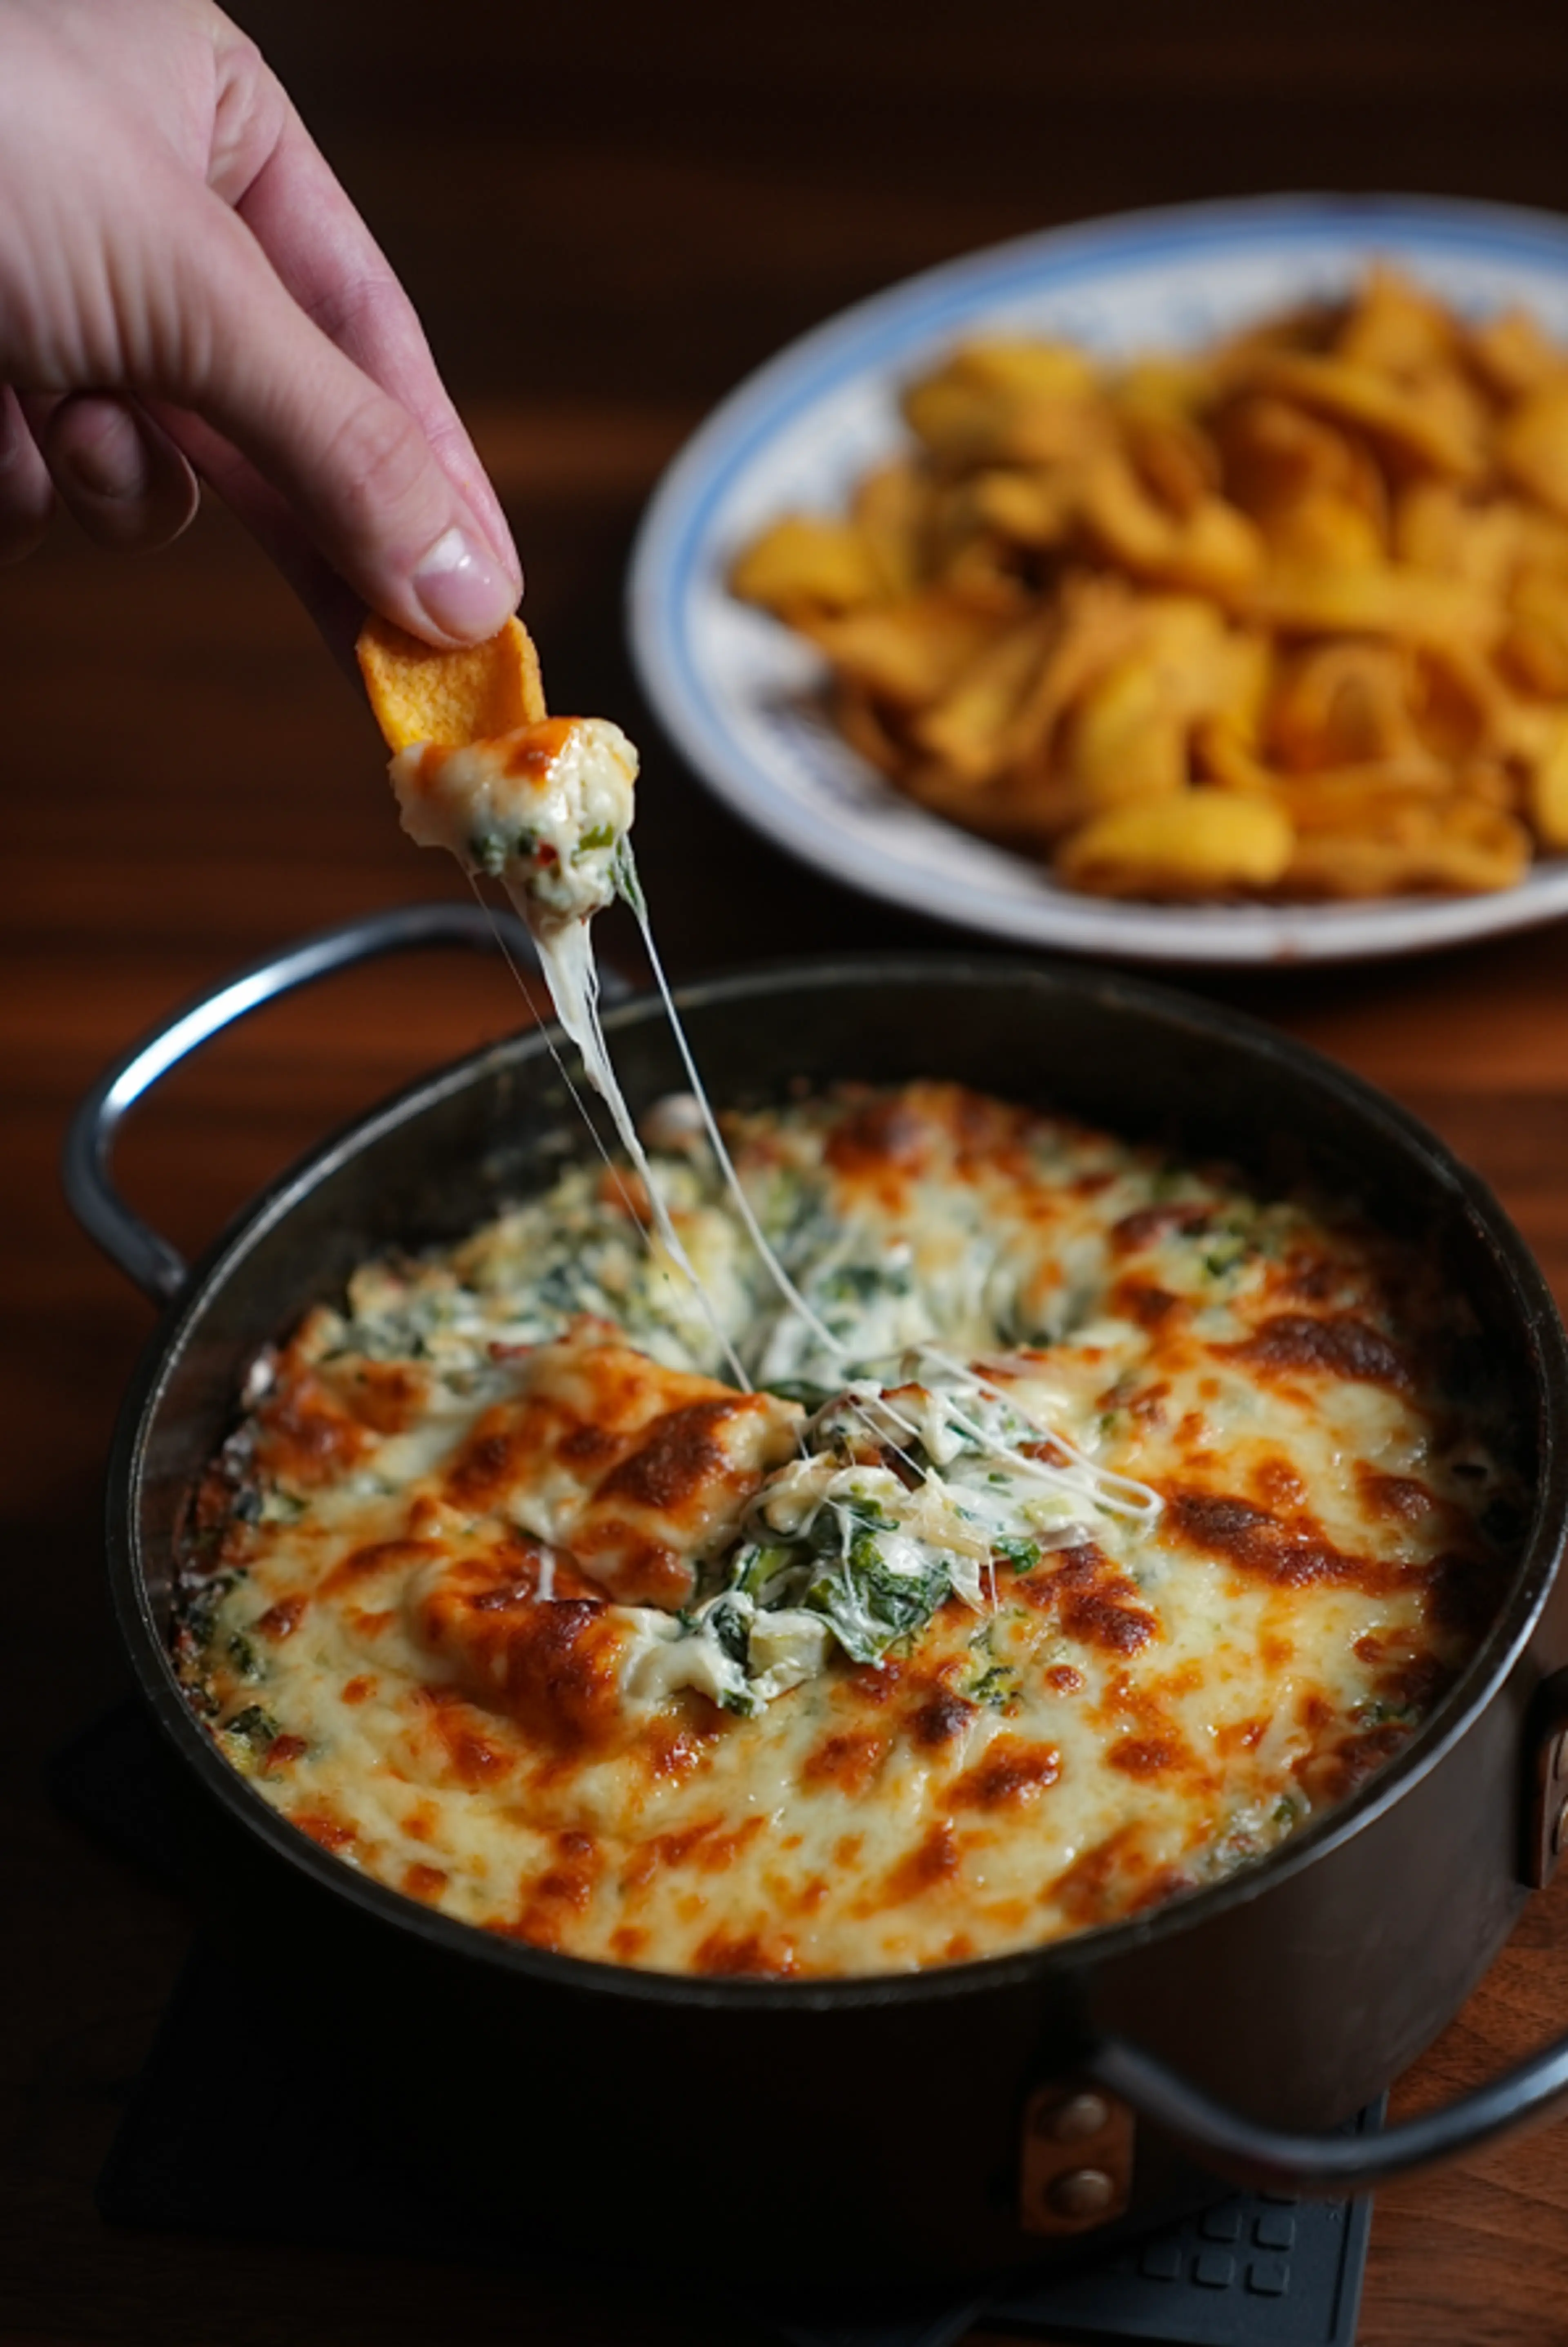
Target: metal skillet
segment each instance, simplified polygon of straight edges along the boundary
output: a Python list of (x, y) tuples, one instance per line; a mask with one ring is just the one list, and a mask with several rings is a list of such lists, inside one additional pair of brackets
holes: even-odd
[[(183, 1499), (226, 1431), (249, 1358), (374, 1251), (451, 1238), (548, 1177), (582, 1131), (539, 1032), (530, 1031), (438, 1071), (360, 1120), (269, 1187), (190, 1268), (121, 1202), (110, 1172), (118, 1118), (185, 1052), (260, 1003), (336, 969), (407, 948), (492, 945), (488, 919), (469, 907), (424, 907), (380, 916), (282, 952), (190, 1008), (108, 1072), (80, 1108), (67, 1145), (67, 1191), (86, 1227), (165, 1311), (126, 1397), (108, 1471), (108, 1569), (121, 1635), (159, 1727), (210, 1919), (259, 1994), (289, 2006), (422, 2161), (452, 2163), (502, 2224), (544, 2209), (553, 2229), (658, 2252), (685, 2242), (714, 2270), (751, 2264), (786, 2212), (794, 2273), (927, 2275), (1006, 2269), (1134, 2228), (1232, 2179), (1335, 2198), (1458, 2155), (1568, 2097), (1568, 2036), (1450, 2107), (1376, 2135), (1337, 2130), (1445, 2025), (1555, 1864), (1568, 1814), (1568, 1598), (1559, 1569), (1568, 1516), (1568, 1345), (1541, 1273), (1488, 1191), (1410, 1116), (1334, 1064), (1251, 1020), (1115, 974), (949, 956), (803, 964), (683, 989), (680, 1010), (716, 1102), (775, 1097), (798, 1080), (949, 1078), (1238, 1163), (1266, 1184), (1311, 1178), (1431, 1251), (1480, 1323), (1466, 1370), (1512, 1425), (1535, 1496), (1511, 1594), (1466, 1671), (1409, 1747), (1350, 1799), (1254, 1867), (1156, 1911), (1037, 1950), (905, 1976), (787, 1982), (667, 1976), (559, 1956), (456, 1923), (353, 1871), (292, 1829), (230, 1769), (187, 1705), (168, 1660), (175, 1540)], [(660, 1006), (632, 998), (607, 1013), (610, 1045), (634, 1112), (683, 1080)]]

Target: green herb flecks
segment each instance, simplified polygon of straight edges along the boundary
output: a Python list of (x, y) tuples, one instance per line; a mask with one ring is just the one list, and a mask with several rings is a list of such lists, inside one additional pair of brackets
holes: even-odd
[(1006, 1535), (994, 1538), (991, 1544), (993, 1559), (1009, 1565), (1015, 1573), (1021, 1574), (1028, 1573), (1039, 1563), (1043, 1552), (1039, 1542), (1021, 1536)]
[(923, 1627), (951, 1592), (951, 1574), (946, 1563), (899, 1533), (899, 1527), (873, 1503), (854, 1500), (820, 1510), (811, 1530), (819, 1562), (800, 1602), (826, 1619), (844, 1651), (856, 1662), (879, 1661), (895, 1640)]
[(220, 1733), (247, 1748), (252, 1759), (261, 1759), (281, 1732), (276, 1721), (261, 1706), (253, 1705), (246, 1707), (221, 1727)]
[(249, 1640), (242, 1633), (236, 1632), (227, 1640), (227, 1653), (238, 1675), (243, 1679), (253, 1682), (261, 1678), (264, 1675), (253, 1647)]
[(969, 1701), (999, 1710), (1004, 1709), (1018, 1698), (1020, 1691), (1020, 1679), (1018, 1672), (1005, 1665), (993, 1664), (977, 1678), (963, 1688), (962, 1692)]

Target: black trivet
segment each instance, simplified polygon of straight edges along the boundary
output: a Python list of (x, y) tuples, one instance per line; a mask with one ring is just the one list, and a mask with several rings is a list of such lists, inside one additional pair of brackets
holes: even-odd
[[(411, 2175), (289, 2037), (233, 1987), (218, 1957), (196, 1942), (98, 2183), (98, 2208), (109, 2221), (139, 2227), (501, 2265), (548, 2256), (548, 2244), (520, 2236), (500, 2241), (434, 2178)], [(749, 2297), (741, 2311), (794, 2347), (950, 2347), (980, 2321), (1093, 2342), (1164, 2342), (1164, 2347), (1352, 2347), (1370, 2222), (1370, 2201), (1310, 2205), (1268, 2196), (1235, 2195), (1181, 2224), (983, 2295), (927, 2292), (856, 2304)], [(60, 1807), (125, 1855), (169, 1881), (178, 1860), (159, 1785), (160, 1755), (138, 1706), (127, 1705), (80, 1737), (53, 1762), (49, 1784)], [(221, 2040), (230, 2074), (246, 2078), (247, 2192), (236, 2196), (228, 2162), (213, 2159), (209, 2049)]]

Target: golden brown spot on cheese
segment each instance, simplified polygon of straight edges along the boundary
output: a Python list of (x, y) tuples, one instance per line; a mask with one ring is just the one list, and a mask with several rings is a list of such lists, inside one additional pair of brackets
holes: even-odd
[(1343, 1738), (1333, 1749), (1312, 1756), (1302, 1776), (1317, 1802), (1342, 1801), (1374, 1771), (1394, 1757), (1410, 1738), (1413, 1726), (1409, 1723), (1389, 1722), (1371, 1726)]
[(578, 1561), (590, 1571), (597, 1567), (613, 1584), (618, 1601), (674, 1612), (692, 1592), (692, 1575), (691, 1563), (668, 1543), (649, 1538), (631, 1524), (616, 1517), (601, 1517), (574, 1532)]
[(518, 1935), (536, 1944), (559, 1945), (568, 1915), (583, 1916), (589, 1908), (601, 1868), (591, 1837), (573, 1832), (556, 1836), (556, 1859), (531, 1882), (524, 1885), (524, 1901), (515, 1926)]
[(1152, 1870), (1147, 1880), (1131, 1899), (1129, 1909), (1130, 1913), (1144, 1912), (1194, 1887), (1193, 1877), (1173, 1864)]
[(321, 1372), (354, 1419), (375, 1433), (389, 1436), (401, 1434), (418, 1423), (429, 1400), (430, 1380), (425, 1373), (412, 1364), (359, 1358), (350, 1367), (333, 1364)]
[(698, 1402), (669, 1412), (655, 1419), (639, 1448), (614, 1468), (599, 1488), (600, 1499), (622, 1499), (657, 1510), (679, 1510), (713, 1476), (726, 1472), (730, 1462), (713, 1438), (714, 1431), (745, 1409), (743, 1400)]
[(1172, 1388), (1167, 1380), (1156, 1380), (1132, 1395), (1126, 1406), (1133, 1419), (1144, 1429), (1162, 1429), (1167, 1421), (1164, 1405)]
[(979, 1762), (954, 1781), (950, 1797), (956, 1807), (989, 1809), (1016, 1808), (1031, 1801), (1057, 1780), (1061, 1771), (1061, 1755), (1054, 1746), (1002, 1734), (994, 1739)]
[(1355, 1469), (1357, 1485), (1364, 1507), (1371, 1513), (1397, 1521), (1418, 1522), (1440, 1504), (1433, 1493), (1419, 1479), (1379, 1471), (1364, 1460), (1358, 1460)]
[(1262, 1372), (1301, 1371), (1322, 1373), (1348, 1380), (1380, 1383), (1403, 1391), (1412, 1384), (1409, 1369), (1398, 1350), (1385, 1336), (1354, 1315), (1341, 1314), (1320, 1317), (1286, 1313), (1268, 1318), (1242, 1344), (1216, 1348)]
[(1171, 1737), (1126, 1737), (1112, 1747), (1107, 1755), (1109, 1764), (1128, 1775), (1142, 1778), (1150, 1778), (1173, 1772), (1182, 1766), (1186, 1757), (1180, 1744)]
[(298, 1809), (286, 1812), (292, 1824), (323, 1848), (334, 1852), (348, 1848), (356, 1840), (355, 1829), (324, 1810), (320, 1809), (310, 1810)]
[(896, 1168), (912, 1171), (920, 1168), (930, 1153), (934, 1137), (925, 1117), (906, 1099), (894, 1095), (867, 1102), (838, 1121), (827, 1141), (824, 1153), (827, 1163), (836, 1172), (852, 1177), (881, 1173)]
[(589, 1464), (615, 1458), (619, 1447), (616, 1439), (602, 1428), (589, 1422), (578, 1427), (566, 1435), (559, 1445), (559, 1456), (576, 1463)]
[(513, 1479), (515, 1448), (519, 1450), (509, 1429), (507, 1407), (499, 1404), (483, 1417), (446, 1479), (445, 1495), (452, 1504), (479, 1512), (497, 1503)]
[(1138, 1252), (1157, 1245), (1172, 1236), (1203, 1228), (1212, 1219), (1212, 1209), (1202, 1203), (1159, 1204), (1132, 1212), (1112, 1225), (1111, 1242), (1120, 1252)]
[(261, 1765), (268, 1771), (287, 1767), (304, 1754), (308, 1748), (307, 1740), (296, 1734), (283, 1733), (274, 1737), (268, 1746)]
[(1175, 1492), (1169, 1499), (1173, 1528), (1187, 1543), (1207, 1553), (1218, 1555), (1243, 1571), (1284, 1586), (1299, 1588), (1321, 1582), (1353, 1586), (1376, 1594), (1397, 1584), (1399, 1568), (1340, 1552), (1307, 1516), (1288, 1522), (1239, 1497), (1201, 1492)]
[(255, 1453), (258, 1469), (264, 1476), (286, 1487), (305, 1490), (319, 1488), (333, 1481), (364, 1454), (371, 1443), (370, 1432), (335, 1399), (315, 1374), (297, 1370), (282, 1378), (258, 1411)]
[(445, 1688), (422, 1689), (424, 1707), (436, 1733), (454, 1778), (463, 1785), (477, 1788), (502, 1778), (515, 1767), (515, 1759), (493, 1740), (484, 1717), (460, 1696)]
[(395, 1540), (364, 1545), (352, 1551), (326, 1573), (320, 1583), (320, 1595), (331, 1597), (383, 1573), (406, 1573), (437, 1559), (444, 1553), (440, 1543), (423, 1540)]
[(421, 1862), (415, 1862), (407, 1867), (403, 1876), (401, 1887), (406, 1894), (426, 1902), (437, 1901), (449, 1878), (446, 1870)]
[(912, 1716), (910, 1726), (914, 1741), (927, 1750), (938, 1749), (964, 1733), (977, 1715), (978, 1706), (946, 1687), (939, 1687), (926, 1699)]
[(649, 1942), (647, 1930), (636, 1926), (620, 1925), (611, 1932), (610, 1942), (610, 1952), (615, 1961), (627, 1964), (636, 1964), (641, 1960)]
[(506, 1513), (515, 1495), (546, 1495), (550, 1530), (617, 1601), (675, 1609), (691, 1595), (697, 1561), (737, 1532), (742, 1510), (768, 1471), (792, 1453), (798, 1408), (764, 1393), (738, 1393), (712, 1378), (666, 1368), (623, 1344), (601, 1341), (589, 1321), (560, 1342), (532, 1348), (519, 1364), (520, 1396), (485, 1411), (446, 1472), (447, 1501), (469, 1512)]
[(376, 1692), (378, 1682), (374, 1676), (367, 1675), (357, 1675), (344, 1683), (342, 1693), (343, 1703), (358, 1706)]
[(673, 1716), (654, 1720), (641, 1738), (637, 1753), (651, 1778), (668, 1784), (679, 1783), (693, 1775), (704, 1765), (711, 1744), (724, 1732), (728, 1716), (717, 1711), (706, 1699), (683, 1693)]
[(646, 1183), (634, 1167), (619, 1165), (615, 1168), (604, 1167), (598, 1181), (596, 1193), (600, 1204), (624, 1217), (634, 1218), (645, 1228), (652, 1223), (652, 1210)]
[(960, 1868), (960, 1850), (950, 1821), (942, 1819), (930, 1827), (918, 1845), (894, 1867), (886, 1877), (883, 1894), (887, 1904), (899, 1904), (918, 1897), (951, 1881)]
[(1134, 1582), (1115, 1568), (1093, 1542), (1085, 1542), (1048, 1554), (1040, 1566), (1018, 1581), (1018, 1592), (1032, 1608), (1055, 1613), (1065, 1634), (1081, 1643), (1122, 1655), (1137, 1652), (1155, 1635), (1156, 1624)]
[(543, 1551), (516, 1533), (504, 1536), (494, 1547), (446, 1560), (440, 1575), (425, 1582), (412, 1608), (412, 1629), (426, 1649), (455, 1668), (463, 1692), (477, 1705), (503, 1713), (550, 1750), (573, 1751), (618, 1741), (625, 1730), (618, 1695), (624, 1634), (600, 1598), (566, 1594), (588, 1585), (569, 1571), (559, 1578), (554, 1602), (535, 1601)]
[(764, 1829), (765, 1820), (760, 1816), (752, 1816), (727, 1831), (717, 1831), (704, 1840), (695, 1855), (695, 1863), (701, 1871), (715, 1874), (725, 1872)]
[(1068, 1665), (1057, 1665), (1050, 1667), (1045, 1674), (1046, 1684), (1057, 1694), (1065, 1696), (1081, 1692), (1086, 1684), (1083, 1674), (1074, 1666)]
[(305, 1611), (309, 1600), (302, 1594), (295, 1594), (280, 1600), (268, 1608), (255, 1622), (254, 1628), (257, 1633), (272, 1639), (282, 1640), (293, 1635)]
[(722, 1814), (707, 1816), (679, 1830), (651, 1837), (633, 1856), (622, 1872), (623, 1884), (633, 1890), (644, 1889), (659, 1870), (690, 1867), (705, 1873), (721, 1874), (727, 1870), (763, 1829), (766, 1820), (757, 1815), (726, 1830)]
[(495, 746), (500, 760), (501, 771), (506, 776), (542, 786), (551, 767), (565, 751), (577, 720), (562, 717), (549, 717), (531, 722), (509, 735), (504, 735)]
[(1075, 1928), (1087, 1928), (1113, 1917), (1124, 1907), (1123, 1877), (1137, 1871), (1135, 1858), (1136, 1826), (1128, 1823), (1079, 1855), (1046, 1889), (1043, 1901), (1056, 1905)]
[(872, 1788), (890, 1748), (887, 1737), (864, 1729), (833, 1732), (809, 1752), (801, 1768), (801, 1780), (804, 1785), (833, 1784), (850, 1795), (862, 1795)]
[(1308, 1498), (1307, 1485), (1287, 1457), (1278, 1452), (1267, 1454), (1255, 1463), (1250, 1479), (1252, 1489), (1266, 1508), (1276, 1512), (1287, 1510), (1298, 1512), (1306, 1508)]
[(699, 1973), (715, 1976), (788, 1976), (799, 1969), (793, 1943), (782, 1933), (767, 1939), (756, 1932), (734, 1935), (722, 1927), (710, 1933), (696, 1950), (693, 1969)]
[(1340, 1282), (1340, 1271), (1333, 1259), (1323, 1252), (1306, 1248), (1296, 1248), (1290, 1251), (1280, 1271), (1277, 1286), (1302, 1300), (1308, 1302), (1326, 1302), (1333, 1296)]
[(1180, 1299), (1169, 1290), (1142, 1279), (1127, 1277), (1117, 1283), (1112, 1293), (1112, 1309), (1147, 1329), (1157, 1328), (1179, 1307)]
[(1375, 1682), (1379, 1700), (1406, 1710), (1413, 1720), (1430, 1714), (1458, 1676), (1455, 1669), (1430, 1653), (1407, 1654), (1393, 1660), (1389, 1668), (1378, 1673)]
[(559, 1911), (548, 1906), (530, 1906), (516, 1918), (492, 1920), (484, 1926), (497, 1936), (514, 1940), (554, 1952), (561, 1949), (563, 1939), (563, 1919)]

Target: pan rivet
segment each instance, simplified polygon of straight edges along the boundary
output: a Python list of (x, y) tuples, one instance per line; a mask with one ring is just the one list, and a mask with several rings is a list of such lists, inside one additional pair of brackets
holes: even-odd
[(1037, 2132), (1060, 2143), (1075, 2142), (1101, 2134), (1109, 2123), (1111, 2113), (1102, 2096), (1086, 2092), (1075, 2096), (1041, 2112), (1037, 2122)]
[(1111, 2177), (1102, 2170), (1087, 2168), (1065, 2172), (1057, 2178), (1049, 2188), (1048, 2198), (1052, 2209), (1061, 2217), (1085, 2222), (1105, 2214), (1116, 2198), (1116, 2188)]
[(1564, 1801), (1559, 1809), (1553, 1824), (1552, 1837), (1552, 1850), (1553, 1857), (1562, 1857), (1568, 1843), (1568, 1801)]

